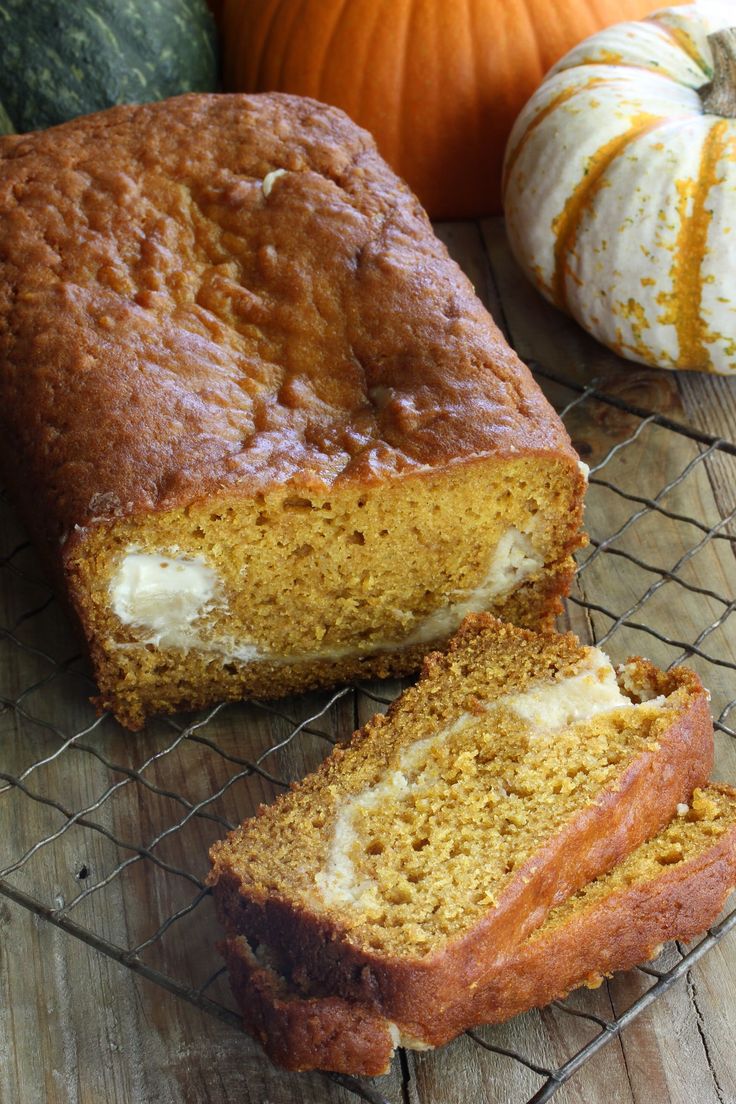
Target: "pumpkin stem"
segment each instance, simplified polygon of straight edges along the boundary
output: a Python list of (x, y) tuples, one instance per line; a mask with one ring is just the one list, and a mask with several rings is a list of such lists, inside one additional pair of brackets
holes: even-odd
[(713, 80), (699, 89), (699, 93), (705, 112), (731, 118), (736, 118), (736, 27), (719, 31), (709, 35), (708, 39), (713, 55)]

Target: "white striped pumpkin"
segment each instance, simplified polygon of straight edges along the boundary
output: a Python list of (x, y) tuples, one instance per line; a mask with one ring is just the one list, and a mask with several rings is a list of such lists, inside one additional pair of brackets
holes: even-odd
[[(625, 358), (664, 368), (736, 373), (736, 117), (736, 61), (729, 75), (727, 51), (736, 43), (736, 33), (708, 36), (736, 25), (736, 0), (702, 0), (697, 4), (663, 10), (640, 22), (622, 23), (596, 34), (572, 50), (552, 69), (517, 119), (506, 150), (504, 204), (511, 247), (528, 276), (551, 302), (572, 314), (585, 329)], [(704, 88), (710, 82), (713, 95), (721, 94), (717, 114)]]

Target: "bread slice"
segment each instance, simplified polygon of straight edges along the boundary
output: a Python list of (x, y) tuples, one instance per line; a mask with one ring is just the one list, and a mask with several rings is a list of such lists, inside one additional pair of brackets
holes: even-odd
[(534, 634), (479, 615), (467, 618), (446, 653), (429, 656), (419, 683), (404, 693), (384, 716), (377, 716), (306, 779), (212, 848), (212, 884), (227, 934), (268, 946), (289, 977), (367, 1006), (417, 1038), (431, 1037), (436, 1022), (544, 921), (551, 910), (660, 830), (710, 773), (714, 748), (706, 693), (696, 675), (683, 667), (664, 674), (642, 659), (630, 661), (618, 679), (603, 653), (580, 645), (573, 635)]
[(307, 991), (279, 972), (279, 965), (265, 944), (253, 949), (243, 935), (227, 939), (222, 948), (246, 1029), (260, 1041), (274, 1062), (291, 1070), (324, 1069), (372, 1076), (386, 1071), (397, 1044), (421, 1049), (446, 1042), (468, 1027), (499, 1022), (563, 996), (580, 986), (594, 987), (615, 971), (628, 969), (655, 956), (661, 944), (673, 939), (692, 940), (714, 922), (736, 882), (736, 789), (716, 785), (696, 790), (689, 806), (682, 805), (675, 819), (653, 839), (641, 845), (609, 873), (598, 878), (551, 912), (543, 925), (464, 994), (456, 1004), (442, 1010), (423, 1039), (413, 1038), (371, 1007), (320, 992), (319, 986)]
[(270, 697), (350, 679), (413, 672), (431, 647), (444, 642), (468, 611), (488, 610), (528, 626), (550, 626), (573, 575), (572, 553), (580, 544), (585, 476), (564, 427), (437, 237), (414, 196), (379, 157), (373, 140), (336, 109), (291, 96), (191, 95), (157, 103), (116, 108), (42, 132), (0, 138), (0, 477), (83, 626), (100, 688), (99, 704), (137, 728), (149, 714), (249, 696)]

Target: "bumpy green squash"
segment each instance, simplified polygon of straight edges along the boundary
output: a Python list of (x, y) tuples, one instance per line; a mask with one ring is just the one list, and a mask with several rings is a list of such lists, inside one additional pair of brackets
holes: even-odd
[(207, 91), (217, 87), (217, 52), (214, 22), (204, 0), (0, 0), (0, 133), (38, 129), (123, 102), (146, 102), (188, 91)]

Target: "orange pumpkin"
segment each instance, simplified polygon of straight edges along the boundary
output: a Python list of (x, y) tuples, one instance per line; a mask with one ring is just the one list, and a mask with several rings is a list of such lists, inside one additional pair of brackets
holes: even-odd
[(662, 5), (652, 0), (446, 0), (225, 0), (223, 23), (225, 88), (235, 91), (280, 90), (309, 96), (339, 106), (373, 133), (385, 158), (411, 185), (433, 217), (467, 217), (500, 212), (500, 181), (504, 147), (514, 119), (549, 67), (581, 39), (610, 24), (640, 17)]

